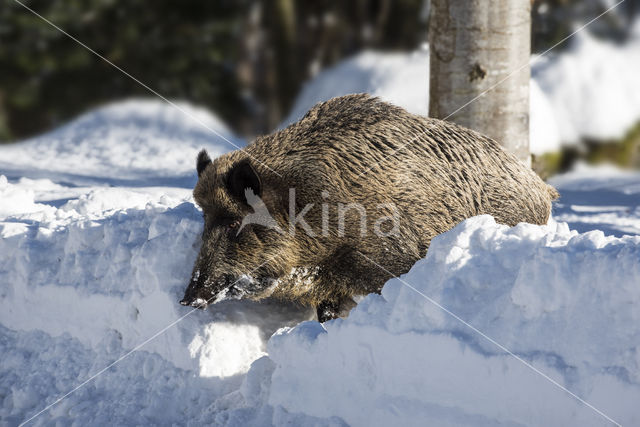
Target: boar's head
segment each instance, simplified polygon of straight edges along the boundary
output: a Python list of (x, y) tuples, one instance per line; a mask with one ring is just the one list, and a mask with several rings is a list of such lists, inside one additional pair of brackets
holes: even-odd
[(286, 220), (282, 201), (273, 186), (263, 181), (248, 156), (240, 151), (226, 154), (212, 161), (204, 149), (199, 153), (197, 161), (198, 181), (193, 193), (196, 203), (202, 208), (204, 219), (204, 230), (202, 236), (202, 245), (194, 267), (191, 279), (180, 304), (204, 309), (210, 304), (227, 299), (251, 298), (258, 299), (268, 295), (270, 289), (276, 286), (276, 280), (291, 268), (287, 255), (291, 250), (291, 242), (282, 231)]

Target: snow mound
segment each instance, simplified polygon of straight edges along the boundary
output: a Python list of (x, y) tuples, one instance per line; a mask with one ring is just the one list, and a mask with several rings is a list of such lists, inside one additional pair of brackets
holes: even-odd
[(177, 104), (185, 113), (159, 100), (130, 100), (107, 105), (85, 114), (54, 131), (17, 144), (0, 146), (0, 172), (11, 177), (24, 176), (25, 173), (32, 177), (51, 177), (53, 171), (62, 174), (65, 179), (77, 181), (79, 177), (84, 177), (86, 182), (95, 182), (95, 178), (111, 177), (110, 183), (115, 184), (128, 180), (154, 177), (157, 185), (158, 179), (170, 177), (192, 175), (198, 149), (207, 148), (213, 157), (244, 145), (243, 141), (233, 135), (219, 119), (205, 110), (184, 104)]
[(345, 318), (324, 323), (308, 322), (281, 330), (269, 340), (268, 359), (255, 363), (245, 382), (244, 392), (248, 401), (320, 418), (337, 417), (350, 425), (606, 425), (608, 420), (565, 392), (438, 306), (436, 302), (624, 426), (640, 424), (640, 313), (640, 237), (606, 237), (599, 230), (580, 235), (563, 224), (544, 226), (521, 224), (512, 228), (495, 223), (492, 217), (482, 216), (467, 220), (449, 232), (434, 239), (426, 257), (401, 278), (388, 281), (380, 295), (369, 295)]
[[(636, 71), (640, 66), (640, 36), (636, 35), (624, 46), (596, 39), (584, 31), (577, 34), (569, 41), (571, 47), (559, 54), (551, 53), (542, 58), (532, 57), (532, 77), (530, 87), (530, 150), (535, 154), (556, 151), (563, 145), (577, 144), (582, 138), (611, 139), (620, 138), (640, 120), (640, 84)], [(282, 127), (297, 121), (316, 103), (351, 93), (366, 92), (403, 107), (413, 113), (427, 116), (428, 110), (429, 53), (427, 47), (417, 52), (406, 54), (397, 53), (363, 52), (320, 73), (303, 87)]]

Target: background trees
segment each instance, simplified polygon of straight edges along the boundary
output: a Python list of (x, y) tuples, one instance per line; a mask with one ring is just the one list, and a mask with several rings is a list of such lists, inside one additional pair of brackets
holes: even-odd
[[(32, 0), (26, 4), (165, 96), (189, 101), (211, 108), (239, 133), (248, 136), (269, 131), (283, 118), (303, 83), (321, 69), (366, 48), (389, 50), (414, 50), (427, 39), (429, 0), (356, 0), (352, 1), (324, 0), (311, 2), (290, 0), (223, 0), (214, 2), (162, 0), (153, 1), (79, 0), (54, 1)], [(130, 96), (147, 96), (148, 92), (14, 2), (7, 0), (0, 9), (0, 141), (6, 142), (44, 131), (96, 105)], [(608, 0), (535, 0), (532, 7), (532, 51), (546, 48), (571, 32), (573, 25), (591, 18), (609, 6)], [(620, 40), (626, 37), (637, 2), (628, 1), (589, 28), (597, 33)]]

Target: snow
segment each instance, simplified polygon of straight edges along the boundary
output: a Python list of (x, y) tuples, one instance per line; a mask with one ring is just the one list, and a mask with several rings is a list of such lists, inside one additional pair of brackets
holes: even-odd
[[(620, 45), (594, 38), (586, 31), (579, 32), (568, 42), (569, 48), (561, 53), (551, 52), (543, 57), (535, 55), (531, 57), (532, 75), (530, 86), (530, 147), (533, 154), (557, 151), (562, 145), (575, 145), (585, 138), (602, 140), (619, 139), (640, 120), (640, 82), (637, 77), (637, 71), (640, 67), (640, 29), (626, 44)], [(292, 110), (281, 127), (299, 120), (315, 103), (350, 93), (367, 92), (402, 107), (415, 114), (428, 115), (429, 48), (425, 46), (419, 51), (407, 54), (401, 53), (363, 52), (320, 73), (305, 85), (294, 103)], [(635, 26), (640, 28), (640, 19)]]
[(553, 215), (556, 220), (569, 223), (572, 229), (582, 232), (598, 229), (609, 235), (621, 236), (625, 234), (640, 234), (640, 181), (638, 172), (623, 171), (610, 166), (603, 166), (595, 167), (578, 164), (574, 170), (563, 175), (552, 178), (549, 182), (561, 191), (562, 196), (558, 202), (554, 204), (554, 210)]
[[(577, 34), (571, 41), (570, 48), (567, 52), (538, 60), (532, 69), (532, 76), (548, 99), (554, 119), (548, 125), (557, 129), (559, 141), (569, 143), (577, 143), (582, 137), (600, 140), (619, 139), (634, 125), (640, 120), (640, 88), (637, 77), (637, 70), (640, 66), (640, 34), (636, 34), (629, 42), (620, 46), (594, 38), (585, 31)], [(640, 27), (640, 19), (636, 26)]]
[(488, 215), (467, 220), (449, 232), (434, 238), (427, 256), (402, 277), (388, 281), (380, 295), (368, 295), (346, 318), (324, 323), (308, 322), (280, 331), (270, 340), (268, 350), (273, 370), (267, 403), (318, 417), (338, 416), (350, 425), (521, 425), (604, 425), (607, 420), (553, 384), (435, 304), (439, 304), (625, 426), (640, 423), (640, 412), (634, 402), (640, 401), (640, 315), (636, 309), (640, 301), (640, 237), (605, 237), (600, 230), (579, 234), (562, 223), (539, 226), (524, 224), (511, 228), (498, 224)]
[(192, 173), (195, 155), (202, 148), (206, 148), (213, 157), (245, 144), (232, 133), (220, 119), (202, 109), (179, 103), (175, 107), (152, 100), (131, 100), (105, 106), (82, 116), (52, 132), (21, 143), (2, 147), (0, 167), (4, 174), (12, 178), (27, 173), (33, 177), (51, 177), (54, 171), (57, 178), (82, 183), (122, 184), (132, 180), (138, 185), (146, 178), (149, 183), (167, 182), (173, 185), (180, 184), (188, 187), (192, 185)]
[[(348, 318), (318, 324), (311, 309), (274, 301), (226, 301), (202, 311), (179, 305), (200, 243), (202, 217), (192, 198), (197, 150), (205, 146), (213, 156), (245, 144), (211, 113), (180, 103), (193, 119), (158, 101), (132, 100), (97, 109), (48, 134), (0, 149), (0, 417), (2, 425), (17, 425), (28, 420), (30, 425), (268, 425), (609, 425), (607, 417), (625, 425), (640, 424), (640, 239), (640, 173), (582, 166), (551, 181), (561, 192), (549, 225), (505, 227), (486, 216), (472, 218), (433, 240), (429, 253), (404, 276), (387, 282), (381, 294), (363, 297)], [(382, 56), (370, 52), (338, 66), (341, 74), (356, 72), (333, 96), (354, 86), (395, 100), (417, 113), (426, 104), (413, 82), (426, 72), (424, 51), (409, 55)], [(331, 91), (331, 71), (317, 78), (325, 87), (315, 95)], [(554, 106), (556, 101), (540, 88), (546, 106)], [(588, 406), (557, 386), (564, 387), (594, 407)], [(308, 85), (301, 99), (312, 95)], [(203, 128), (203, 124), (231, 142)]]

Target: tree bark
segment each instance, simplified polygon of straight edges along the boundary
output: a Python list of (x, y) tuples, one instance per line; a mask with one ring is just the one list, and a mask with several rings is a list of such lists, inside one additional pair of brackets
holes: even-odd
[(530, 53), (530, 0), (497, 0), (490, 2), (482, 0), (432, 0), (429, 30), (430, 54), (430, 74), (429, 113), (431, 117), (446, 119), (484, 134), (496, 140), (523, 162), (530, 164), (529, 143), (529, 90), (530, 68), (528, 64)]

